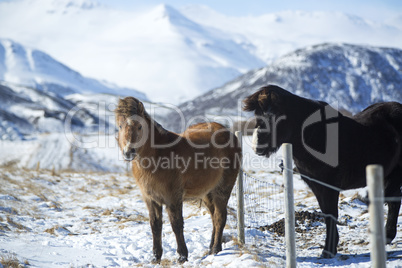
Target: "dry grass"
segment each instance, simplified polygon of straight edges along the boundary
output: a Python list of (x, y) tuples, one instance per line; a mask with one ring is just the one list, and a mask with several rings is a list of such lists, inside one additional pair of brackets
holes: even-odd
[(239, 249), (243, 249), (244, 248), (244, 244), (243, 244), (239, 241), (237, 237), (233, 236), (232, 235), (232, 240), (234, 245), (238, 247)]
[(19, 260), (18, 260), (16, 256), (12, 254), (8, 254), (0, 257), (0, 262), (3, 266), (9, 268), (7, 267), (14, 268), (19, 268), (20, 266)]
[[(128, 222), (135, 222), (140, 223), (149, 222), (149, 217), (146, 216), (140, 213), (139, 213), (135, 215), (130, 215), (130, 216), (126, 218), (122, 218), (121, 216), (119, 223), (122, 224)], [(120, 228), (122, 228), (121, 226)]]
[[(237, 237), (233, 236), (232, 235), (231, 240), (232, 240), (234, 245), (238, 247), (239, 251), (238, 255), (241, 256), (245, 254), (249, 254), (253, 256), (253, 260), (257, 262), (261, 262), (261, 260), (258, 255), (258, 248), (256, 248), (253, 250), (249, 249), (251, 248), (243, 244), (239, 241)], [(260, 266), (255, 266), (258, 267), (265, 267), (262, 265)], [(267, 267), (269, 267), (268, 265)]]
[(90, 206), (85, 206), (81, 208), (84, 210), (94, 210), (98, 208), (91, 206)]
[(0, 223), (0, 232), (4, 232), (11, 231), (11, 230), (7, 225)]
[[(44, 187), (35, 182), (36, 179), (38, 179), (38, 176), (34, 176), (36, 175), (31, 172), (27, 172), (23, 171), (21, 172), (23, 173), (18, 175), (22, 176), (31, 178), (23, 181), (14, 180), (5, 174), (2, 174), (2, 179), (6, 181), (11, 184), (15, 185), (19, 191), (23, 191), (25, 193), (29, 192), (41, 198), (45, 197), (45, 192), (48, 197), (48, 195), (53, 193), (48, 187)], [(53, 181), (49, 181), (50, 183), (54, 183)], [(48, 198), (44, 198), (45, 201)]]
[(17, 169), (18, 167), (17, 168), (18, 162), (18, 160), (13, 160), (6, 162), (1, 165), (0, 164), (0, 168), (6, 171), (13, 171)]
[(170, 267), (171, 267), (175, 264), (170, 260), (166, 259), (165, 259), (161, 260), (161, 261), (159, 265), (165, 268)]
[(100, 214), (103, 216), (111, 216), (113, 212), (113, 210), (109, 209), (107, 209)]
[(18, 229), (18, 230), (25, 231), (29, 231), (31, 230), (27, 227), (21, 224), (14, 221), (14, 220), (7, 216), (7, 223), (11, 226)]
[(45, 230), (44, 232), (46, 232), (52, 235), (53, 235), (57, 236), (58, 234), (57, 235), (58, 230), (63, 230), (70, 235), (72, 235), (72, 233), (66, 228), (62, 226), (58, 225), (57, 225), (53, 227)]
[(15, 254), (7, 254), (0, 256), (0, 263), (3, 267), (8, 268), (18, 268), (28, 266), (30, 265), (28, 261), (26, 260), (25, 259), (24, 263), (20, 263), (20, 262), (16, 256)]

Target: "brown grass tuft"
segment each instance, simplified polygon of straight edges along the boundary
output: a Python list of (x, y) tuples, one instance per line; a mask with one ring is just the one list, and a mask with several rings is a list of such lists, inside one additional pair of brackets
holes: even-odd
[(2, 232), (11, 231), (11, 230), (7, 225), (0, 223), (0, 232)]
[(175, 264), (170, 260), (166, 259), (162, 259), (160, 263), (159, 264), (160, 266), (164, 268), (171, 267)]
[(46, 232), (52, 235), (53, 235), (57, 236), (57, 232), (55, 231), (60, 230), (64, 230), (69, 234), (71, 235), (71, 232), (66, 228), (62, 226), (58, 225), (57, 225), (53, 227), (45, 230), (44, 232)]
[(108, 209), (107, 209), (100, 214), (103, 216), (108, 216), (112, 215), (113, 211), (114, 210)]
[(17, 268), (21, 267), (18, 258), (13, 254), (8, 254), (0, 257), (0, 262), (4, 267), (11, 268)]
[(6, 162), (1, 165), (0, 164), (0, 168), (6, 171), (13, 171), (17, 169), (18, 167), (18, 160), (13, 160)]
[(31, 230), (27, 227), (14, 221), (14, 220), (7, 216), (7, 223), (12, 226), (18, 229), (19, 230), (29, 231)]

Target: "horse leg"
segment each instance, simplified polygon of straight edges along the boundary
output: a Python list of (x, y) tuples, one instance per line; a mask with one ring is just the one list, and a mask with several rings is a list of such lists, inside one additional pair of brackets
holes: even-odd
[(388, 205), (388, 215), (385, 228), (386, 230), (386, 244), (390, 244), (395, 237), (397, 232), (397, 225), (399, 212), (401, 204), (401, 198), (402, 194), (400, 188), (400, 179), (402, 176), (402, 170), (398, 169), (393, 171), (386, 179), (384, 194), (385, 198), (390, 197), (396, 200), (385, 201)]
[(222, 250), (222, 243), (223, 231), (226, 224), (227, 216), (227, 203), (230, 196), (231, 189), (228, 189), (228, 192), (222, 191), (217, 191), (220, 193), (216, 193), (213, 197), (213, 202), (215, 210), (213, 217), (214, 229), (214, 233), (213, 244), (210, 250), (210, 254), (216, 254)]
[(153, 256), (152, 263), (159, 263), (161, 259), (162, 253), (162, 251), (163, 253), (161, 236), (162, 232), (162, 206), (155, 202), (149, 199), (146, 199), (145, 202), (148, 208), (149, 214), (150, 225), (152, 230), (153, 242)]
[(339, 236), (337, 228), (338, 210), (338, 206), (339, 192), (330, 189), (322, 186), (317, 186), (312, 188), (315, 195), (317, 199), (322, 212), (325, 219), (326, 229), (326, 236), (325, 245), (321, 257), (326, 258), (333, 258), (337, 253), (337, 247), (339, 240)]
[(212, 221), (213, 228), (212, 233), (211, 240), (209, 248), (209, 254), (213, 253), (212, 252), (212, 248), (214, 244), (216, 230), (215, 225), (215, 220), (214, 216), (215, 208), (212, 202), (213, 200), (212, 194), (210, 192), (208, 195), (203, 198), (203, 201), (210, 213)]
[(210, 205), (211, 216), (213, 224), (213, 231), (211, 241), (209, 254), (216, 254), (222, 250), (222, 243), (223, 231), (226, 224), (227, 216), (227, 204), (229, 199), (239, 171), (239, 170), (234, 162), (234, 168), (226, 169), (223, 175), (223, 181), (220, 187), (217, 188), (207, 195)]
[(177, 202), (176, 204), (172, 204), (167, 206), (167, 210), (169, 217), (170, 222), (174, 233), (175, 233), (177, 244), (177, 252), (179, 255), (178, 263), (183, 263), (188, 260), (188, 249), (187, 249), (184, 237), (183, 230), (184, 224), (182, 212), (183, 203), (181, 202)]

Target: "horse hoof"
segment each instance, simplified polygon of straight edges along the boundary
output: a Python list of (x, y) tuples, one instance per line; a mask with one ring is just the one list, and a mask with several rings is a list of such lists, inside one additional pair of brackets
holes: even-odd
[(321, 258), (327, 258), (325, 259), (333, 258), (335, 257), (336, 253), (337, 252), (333, 253), (332, 252), (325, 250), (324, 249), (321, 255)]
[(161, 260), (160, 258), (155, 258), (155, 257), (151, 260), (151, 264), (160, 264)]
[(178, 258), (178, 262), (181, 264), (182, 264), (187, 261), (188, 261), (187, 257), (185, 256), (181, 256)]
[(218, 248), (217, 248), (214, 248), (210, 249), (208, 254), (211, 255), (215, 255), (219, 253), (219, 252), (223, 250)]

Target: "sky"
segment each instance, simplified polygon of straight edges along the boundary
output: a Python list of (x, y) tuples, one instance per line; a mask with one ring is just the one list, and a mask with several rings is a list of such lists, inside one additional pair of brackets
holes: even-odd
[(302, 0), (250, 0), (246, 1), (242, 0), (198, 0), (194, 1), (184, 0), (149, 0), (145, 1), (141, 0), (97, 0), (106, 5), (122, 8), (134, 9), (164, 3), (172, 6), (178, 8), (193, 4), (206, 5), (223, 14), (234, 16), (256, 16), (268, 13), (289, 10), (316, 11), (340, 11), (368, 18), (375, 20), (379, 18), (382, 20), (402, 13), (402, 0), (335, 0)]

